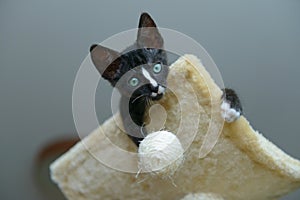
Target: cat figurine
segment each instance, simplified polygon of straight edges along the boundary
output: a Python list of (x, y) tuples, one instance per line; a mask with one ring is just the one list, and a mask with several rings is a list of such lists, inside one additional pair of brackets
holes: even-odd
[[(95, 44), (90, 47), (90, 54), (93, 63), (103, 78), (109, 81), (113, 87), (117, 88), (121, 94), (120, 107), (120, 114), (123, 124), (126, 133), (137, 146), (147, 134), (145, 127), (145, 113), (149, 106), (150, 102), (160, 100), (163, 96), (167, 87), (167, 78), (169, 70), (168, 65), (167, 53), (164, 49), (164, 41), (155, 23), (148, 13), (142, 13), (139, 20), (137, 38), (134, 44), (130, 46), (120, 53), (103, 46)], [(223, 103), (221, 104), (222, 116), (228, 122), (234, 122), (242, 113), (242, 109), (240, 101), (233, 89), (223, 89)]]

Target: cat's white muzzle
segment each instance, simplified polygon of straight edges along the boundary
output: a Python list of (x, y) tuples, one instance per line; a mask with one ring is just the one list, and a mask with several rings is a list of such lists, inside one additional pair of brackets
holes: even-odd
[(162, 86), (158, 86), (158, 91), (157, 92), (153, 92), (151, 93), (151, 97), (156, 97), (157, 95), (164, 94), (165, 90), (166, 89)]
[(160, 94), (164, 94), (165, 90), (166, 89), (162, 86), (159, 86), (158, 88), (158, 92), (156, 93)]

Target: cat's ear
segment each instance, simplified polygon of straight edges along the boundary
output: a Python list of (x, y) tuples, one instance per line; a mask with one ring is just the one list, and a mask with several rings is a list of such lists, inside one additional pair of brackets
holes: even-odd
[(116, 80), (117, 72), (119, 70), (120, 66), (120, 54), (117, 52), (108, 48), (104, 47), (100, 45), (95, 44), (90, 47), (90, 49), (91, 59), (95, 66), (102, 76), (104, 78), (111, 82), (114, 85), (113, 81)]
[(140, 17), (139, 24), (138, 29), (139, 27), (137, 39), (137, 43), (140, 47), (157, 48), (163, 48), (163, 39), (158, 30), (155, 23), (148, 13), (142, 13)]

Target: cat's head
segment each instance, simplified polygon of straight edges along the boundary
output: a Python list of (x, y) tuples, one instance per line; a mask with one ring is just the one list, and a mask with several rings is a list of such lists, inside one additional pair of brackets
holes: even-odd
[(161, 98), (165, 91), (168, 72), (167, 57), (165, 50), (163, 50), (163, 39), (160, 34), (153, 19), (146, 13), (143, 13), (140, 18), (137, 39), (135, 43), (120, 53), (100, 45), (92, 45), (90, 49), (92, 61), (102, 76), (112, 84), (112, 86), (118, 88), (121, 94), (131, 98), (136, 98), (141, 96), (148, 97), (153, 100), (157, 100)]

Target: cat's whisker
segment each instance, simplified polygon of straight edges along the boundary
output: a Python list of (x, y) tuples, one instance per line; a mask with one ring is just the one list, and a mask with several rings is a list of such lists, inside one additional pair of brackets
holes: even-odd
[(142, 125), (140, 130), (143, 137), (144, 139), (146, 136), (144, 132), (143, 129), (145, 125), (145, 123), (142, 124), (144, 125)]
[(141, 95), (135, 98), (131, 103), (133, 103), (138, 99), (144, 96), (146, 96), (146, 94), (141, 94)]
[(150, 107), (152, 103), (151, 99), (150, 98), (146, 98), (147, 107)]

